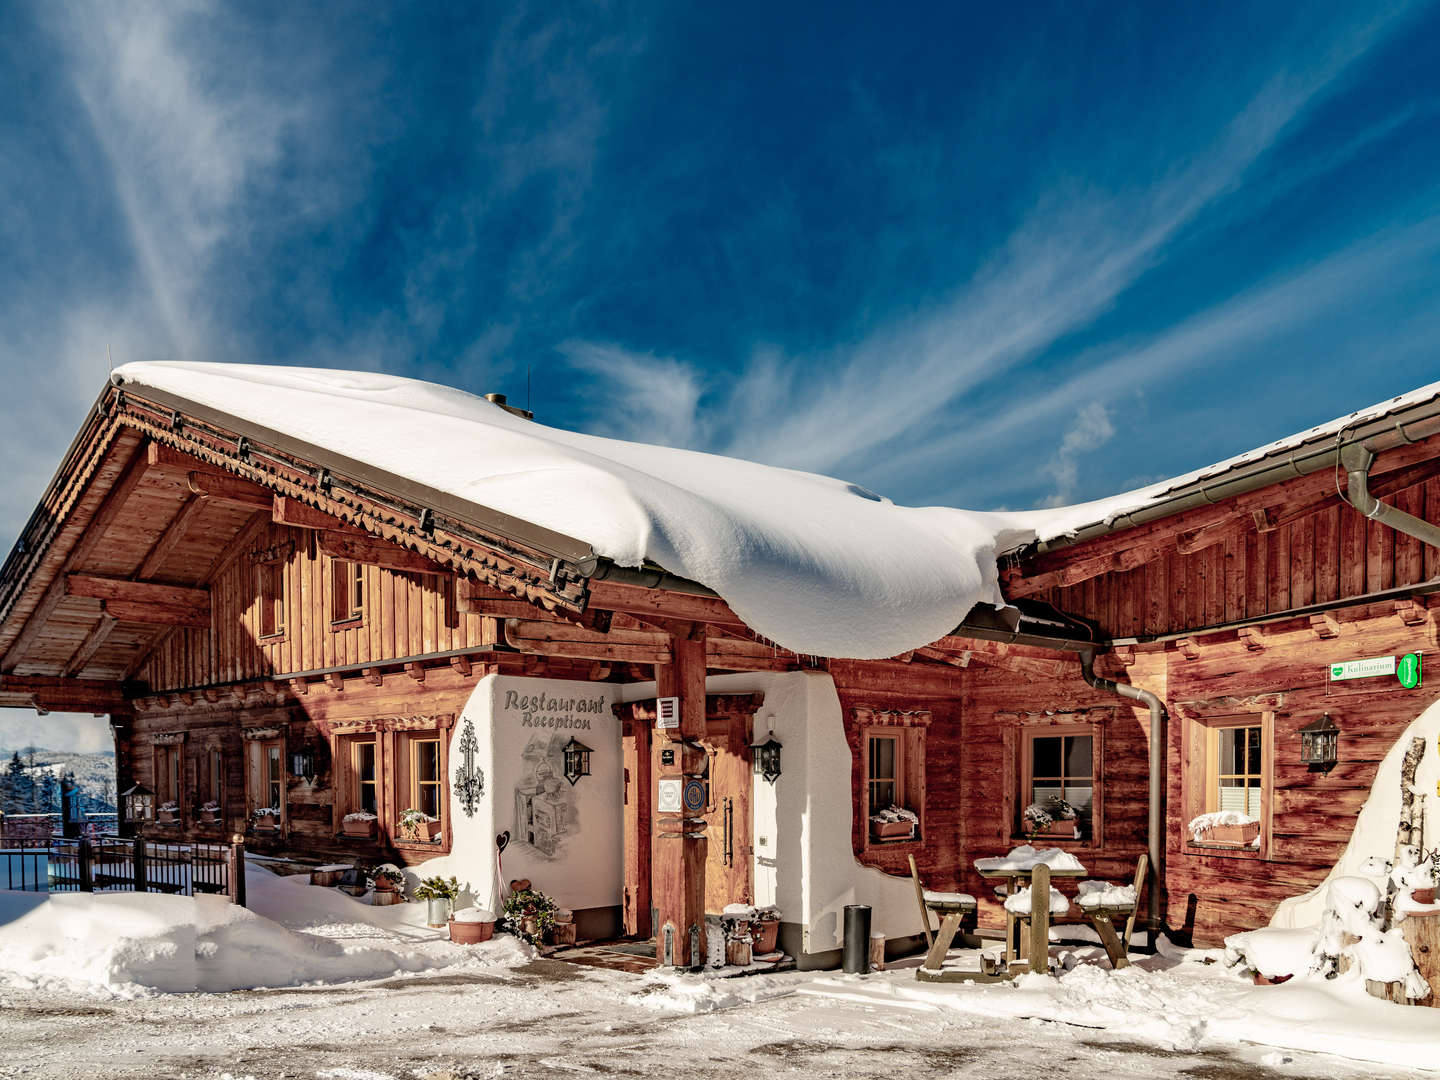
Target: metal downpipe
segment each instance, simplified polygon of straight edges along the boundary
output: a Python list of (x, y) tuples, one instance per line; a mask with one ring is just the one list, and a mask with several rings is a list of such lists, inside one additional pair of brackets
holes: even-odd
[(1398, 509), (1375, 498), (1368, 490), (1369, 471), (1376, 455), (1362, 444), (1352, 443), (1340, 447), (1339, 462), (1347, 474), (1347, 498), (1352, 507), (1367, 517), (1414, 538), (1432, 547), (1440, 548), (1440, 527)]
[(1082, 676), (1088, 685), (1098, 690), (1143, 703), (1148, 706), (1150, 713), (1148, 826), (1147, 847), (1151, 877), (1147, 907), (1147, 919), (1151, 933), (1151, 945), (1161, 926), (1162, 896), (1164, 889), (1164, 862), (1166, 711), (1162, 701), (1153, 693), (1126, 683), (1120, 683), (1097, 676), (1093, 668), (1094, 652), (1086, 650), (1079, 653)]

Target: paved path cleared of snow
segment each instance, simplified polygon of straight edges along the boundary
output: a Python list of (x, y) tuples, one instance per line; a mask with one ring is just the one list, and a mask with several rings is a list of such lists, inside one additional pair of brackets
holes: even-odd
[(1244, 1046), (1206, 1052), (1173, 1052), (1071, 1024), (965, 1015), (919, 1002), (885, 1002), (893, 986), (915, 985), (911, 971), (894, 971), (861, 979), (833, 974), (794, 974), (702, 984), (602, 971), (541, 959), (485, 973), (410, 975), (364, 984), (208, 994), (164, 994), (136, 999), (91, 999), (49, 990), (0, 990), (0, 1077), (113, 1078), (335, 1078), (339, 1080), (468, 1080), (481, 1077), (661, 1076), (667, 1073), (697, 1079), (783, 1075), (1027, 1078), (1058, 1072), (1070, 1080), (1164, 1078), (1273, 1080), (1302, 1077), (1401, 1077), (1421, 1074), (1309, 1054)]

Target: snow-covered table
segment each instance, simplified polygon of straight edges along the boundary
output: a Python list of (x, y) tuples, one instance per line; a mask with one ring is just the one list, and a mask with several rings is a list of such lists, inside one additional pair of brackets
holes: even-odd
[[(1030, 884), (1032, 910), (1037, 904), (1041, 912), (1040, 917), (1019, 915), (1007, 906), (1004, 963), (1008, 970), (1017, 959), (1028, 958), (1035, 950), (1035, 943), (1039, 941), (1048, 957), (1048, 930), (1050, 907), (1050, 879), (1055, 878), (1080, 878), (1089, 873), (1074, 855), (1057, 848), (1037, 849), (1024, 844), (1004, 856), (977, 859), (973, 865), (982, 877), (993, 880), (1006, 880), (1006, 898), (1015, 894), (1020, 881)], [(1022, 958), (1016, 946), (1016, 930), (1027, 924), (1031, 927), (1032, 946)], [(1039, 867), (1044, 869), (1039, 881), (1035, 880)]]

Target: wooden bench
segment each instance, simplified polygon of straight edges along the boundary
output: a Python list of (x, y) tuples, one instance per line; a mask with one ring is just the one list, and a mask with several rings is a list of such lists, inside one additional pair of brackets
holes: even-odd
[[(909, 855), (909, 864), (928, 948), (927, 954), (920, 971), (930, 973), (929, 978), (934, 979), (941, 970), (945, 958), (964, 920), (977, 914), (977, 903), (972, 895), (961, 893), (941, 893), (925, 890), (920, 880), (914, 856)], [(941, 919), (939, 927), (932, 935), (930, 923), (931, 912)]]

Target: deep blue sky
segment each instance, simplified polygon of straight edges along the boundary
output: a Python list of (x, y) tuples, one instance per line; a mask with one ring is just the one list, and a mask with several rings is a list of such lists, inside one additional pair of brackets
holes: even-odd
[(855, 4), (492, 6), (246, 4), (244, 14), (204, 4), (41, 4), (0, 7), (0, 364), (10, 384), (0, 400), (0, 538), (8, 546), (106, 375), (107, 360), (189, 358), (378, 368), (526, 398), (546, 423), (714, 450), (841, 475), (905, 502), (1017, 507), (1090, 498), (1188, 470), (1439, 377), (1440, 161), (1439, 12), (1424, 5), (895, 5)]

